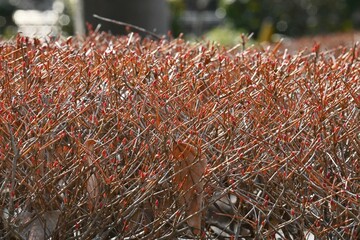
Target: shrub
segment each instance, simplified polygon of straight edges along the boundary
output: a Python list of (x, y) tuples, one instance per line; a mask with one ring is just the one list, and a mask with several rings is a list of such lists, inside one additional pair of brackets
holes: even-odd
[(85, 39), (51, 40), (44, 42), (19, 36), (13, 41), (2, 43), (0, 49), (0, 167), (1, 237), (30, 238), (92, 239), (96, 237), (143, 238), (173, 239), (177, 237), (198, 235), (203, 238), (233, 236), (263, 239), (275, 236), (303, 238), (310, 233), (319, 238), (327, 237), (357, 239), (360, 231), (359, 217), (360, 141), (359, 47), (346, 49), (337, 57), (319, 50), (318, 44), (310, 54), (300, 53), (292, 55), (272, 49), (261, 51), (250, 49), (228, 49), (206, 43), (188, 43), (181, 39), (142, 40), (134, 34), (118, 37), (92, 31)]

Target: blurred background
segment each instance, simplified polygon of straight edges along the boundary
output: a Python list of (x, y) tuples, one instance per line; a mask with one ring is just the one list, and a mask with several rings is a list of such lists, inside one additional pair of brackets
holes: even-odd
[(205, 38), (227, 45), (239, 44), (241, 33), (249, 34), (253, 32), (253, 39), (258, 42), (274, 42), (283, 36), (292, 38), (337, 32), (351, 32), (360, 29), (360, 0), (354, 0), (131, 0), (0, 0), (0, 33), (2, 38), (9, 38), (20, 32), (24, 35), (34, 37), (85, 34), (90, 25), (94, 28), (98, 27), (104, 31), (109, 31), (115, 34), (125, 34), (128, 29), (118, 25), (102, 21), (93, 17), (93, 14), (136, 25), (161, 35), (170, 32), (175, 37), (182, 33), (189, 39)]

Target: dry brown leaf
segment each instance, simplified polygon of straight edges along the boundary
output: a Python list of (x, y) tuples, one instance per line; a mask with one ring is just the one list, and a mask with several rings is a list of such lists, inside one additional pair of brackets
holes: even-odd
[(160, 126), (161, 122), (161, 120), (158, 109), (156, 111), (156, 127), (158, 128)]
[[(92, 211), (97, 203), (98, 203), (100, 194), (99, 184), (95, 173), (94, 173), (89, 176), (86, 187), (87, 189), (89, 199), (88, 202), (88, 207), (90, 211)], [(92, 158), (91, 156), (94, 150), (94, 146), (96, 142), (96, 141), (92, 139), (88, 139), (85, 143), (86, 151), (86, 158), (89, 165), (90, 166), (94, 165), (93, 164)]]
[(26, 211), (22, 212), (17, 218), (20, 224), (26, 226), (21, 232), (21, 236), (29, 240), (37, 240), (48, 239), (53, 234), (55, 229), (57, 225), (60, 214), (60, 210), (55, 210), (53, 211), (49, 211), (44, 213), (40, 216), (34, 218), (34, 213)]
[[(180, 191), (180, 195), (179, 202), (180, 206), (184, 205), (186, 208), (186, 217), (190, 218), (187, 221), (188, 225), (193, 228), (195, 234), (200, 234), (201, 226), (201, 214), (200, 210), (202, 205), (203, 193), (203, 188), (204, 184), (202, 180), (202, 177), (205, 171), (206, 165), (206, 160), (200, 158), (198, 153), (196, 149), (192, 145), (185, 143), (176, 143), (173, 148), (172, 152), (174, 157), (176, 161), (174, 168), (175, 174), (174, 179), (174, 183), (178, 186)], [(188, 216), (192, 215), (191, 217)]]

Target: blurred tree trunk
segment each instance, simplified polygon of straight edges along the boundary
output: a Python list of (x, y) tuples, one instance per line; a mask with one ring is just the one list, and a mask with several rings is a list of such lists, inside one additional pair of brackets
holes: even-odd
[(82, 0), (73, 0), (73, 4), (71, 6), (71, 10), (73, 21), (73, 23), (74, 33), (81, 36), (85, 34), (84, 7), (84, 1)]
[[(166, 0), (105, 0), (101, 1), (97, 0), (87, 0), (83, 1), (84, 5), (84, 9), (85, 21), (91, 24), (94, 28), (99, 24), (101, 24), (101, 30), (105, 31), (109, 31), (114, 34), (126, 34), (126, 29), (122, 26), (120, 26), (113, 23), (108, 23), (97, 19), (92, 16), (95, 14), (108, 18), (132, 24), (146, 29), (147, 30), (152, 31), (158, 34), (166, 34), (169, 29), (170, 21), (170, 12)], [(147, 34), (139, 33), (143, 36)]]

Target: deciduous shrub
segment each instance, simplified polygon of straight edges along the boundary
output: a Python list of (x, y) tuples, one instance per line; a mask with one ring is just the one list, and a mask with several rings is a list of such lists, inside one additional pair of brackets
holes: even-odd
[(142, 40), (134, 34), (118, 37), (93, 31), (85, 39), (51, 40), (43, 42), (19, 36), (12, 41), (1, 43), (0, 52), (0, 237), (31, 238), (92, 239), (96, 237), (107, 238), (172, 239), (183, 236), (208, 238), (239, 237), (266, 239), (276, 236), (289, 239), (290, 234), (300, 240), (312, 234), (319, 238), (358, 239), (360, 231), (360, 174), (360, 81), (359, 47), (344, 49), (337, 58), (330, 52), (322, 52), (317, 44), (311, 53), (289, 54), (272, 49), (262, 51), (238, 48), (228, 49), (206, 43), (188, 43), (181, 39)]

